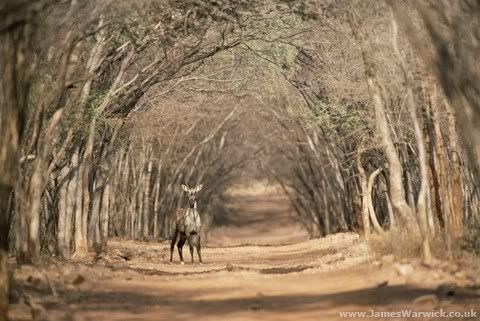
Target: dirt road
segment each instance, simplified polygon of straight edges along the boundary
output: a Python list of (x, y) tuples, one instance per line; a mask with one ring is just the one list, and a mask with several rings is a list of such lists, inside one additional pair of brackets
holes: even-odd
[[(21, 291), (30, 295), (33, 308), (29, 308), (23, 299), (13, 305), (11, 316), (13, 320), (31, 320), (31, 311), (50, 320), (307, 320), (344, 320), (340, 312), (398, 311), (409, 309), (428, 311), (441, 308), (462, 311), (474, 308), (480, 313), (480, 305), (475, 292), (438, 284), (453, 280), (448, 263), (434, 276), (431, 269), (408, 263), (401, 263), (415, 270), (403, 273), (389, 256), (377, 262), (368, 252), (367, 247), (354, 233), (340, 234), (310, 241), (304, 230), (289, 217), (288, 204), (284, 198), (266, 195), (238, 197), (235, 204), (239, 213), (226, 225), (212, 230), (203, 253), (205, 261), (203, 265), (179, 265), (177, 252), (174, 265), (168, 264), (168, 242), (161, 243), (114, 240), (109, 243), (110, 253), (104, 260), (94, 263), (54, 262), (44, 268), (44, 274), (28, 267), (16, 268), (16, 280), (24, 284)], [(417, 320), (439, 320), (435, 316)], [(350, 319), (363, 320), (368, 318), (358, 316)], [(395, 317), (387, 320), (403, 320), (403, 317)], [(128, 261), (120, 257), (128, 253)], [(473, 277), (465, 273), (464, 278)]]

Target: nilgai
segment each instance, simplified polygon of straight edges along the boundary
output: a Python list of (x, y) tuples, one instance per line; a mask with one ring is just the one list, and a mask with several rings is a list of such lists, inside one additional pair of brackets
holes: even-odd
[(175, 243), (177, 243), (177, 246), (181, 264), (184, 264), (183, 254), (182, 251), (185, 241), (188, 241), (191, 257), (191, 262), (194, 263), (194, 247), (196, 247), (199, 260), (202, 264), (201, 251), (201, 223), (200, 216), (197, 210), (197, 194), (202, 190), (203, 186), (199, 185), (195, 188), (190, 188), (184, 184), (182, 187), (187, 196), (188, 208), (183, 208), (177, 209), (174, 219), (171, 225), (172, 229), (170, 255), (170, 263), (172, 262)]

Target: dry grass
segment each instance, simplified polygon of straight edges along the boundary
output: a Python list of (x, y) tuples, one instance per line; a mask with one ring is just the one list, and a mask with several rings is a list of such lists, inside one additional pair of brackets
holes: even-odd
[(466, 251), (478, 255), (480, 255), (480, 222), (475, 222), (472, 224), (467, 228), (465, 228), (463, 237), (461, 240), (461, 248)]
[(420, 240), (418, 236), (416, 237), (401, 229), (395, 229), (386, 232), (385, 236), (381, 236), (377, 234), (372, 235), (368, 242), (369, 247), (373, 254), (380, 256), (393, 254), (396, 259), (411, 257), (417, 257), (421, 256)]
[[(392, 255), (397, 259), (410, 258), (418, 258), (422, 256), (421, 243), (420, 235), (419, 237), (400, 229), (389, 231), (383, 237), (377, 234), (372, 235), (368, 242), (369, 247), (373, 254), (377, 256)], [(433, 256), (437, 259), (442, 260), (448, 260), (452, 258), (464, 258), (474, 254), (478, 255), (480, 252), (480, 239), (479, 235), (480, 227), (471, 227), (465, 231), (464, 237), (460, 240), (452, 240), (451, 251), (449, 254), (446, 240), (442, 231), (437, 232), (436, 236), (431, 239), (431, 247)]]

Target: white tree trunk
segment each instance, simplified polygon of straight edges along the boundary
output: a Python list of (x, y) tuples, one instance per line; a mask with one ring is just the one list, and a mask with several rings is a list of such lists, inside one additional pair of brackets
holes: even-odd
[(371, 233), (371, 229), (369, 217), (369, 213), (367, 197), (368, 197), (367, 186), (367, 179), (365, 171), (362, 164), (361, 156), (360, 153), (357, 157), (357, 168), (359, 172), (361, 199), (362, 206), (361, 209), (362, 220), (363, 226), (364, 238), (368, 240)]
[[(58, 254), (62, 257), (66, 258), (69, 254), (68, 247), (66, 239), (66, 233), (65, 233), (67, 218), (66, 220), (67, 208), (67, 199), (68, 197), (67, 192), (68, 186), (68, 182), (66, 179), (59, 188), (58, 197), (59, 198), (58, 205), (58, 214), (57, 237), (57, 248)], [(66, 166), (61, 170), (60, 177), (61, 182), (68, 174), (69, 168)]]
[(422, 239), (422, 244), (424, 259), (427, 263), (431, 261), (432, 257), (430, 246), (430, 236), (428, 231), (427, 212), (427, 195), (429, 186), (428, 177), (427, 154), (423, 134), (417, 114), (417, 108), (413, 92), (412, 83), (412, 77), (398, 47), (398, 27), (392, 12), (392, 22), (393, 32), (392, 43), (396, 56), (400, 63), (406, 84), (407, 90), (407, 103), (409, 110), (410, 116), (413, 126), (416, 142), (419, 153), (418, 161), (419, 161), (421, 183), (416, 208), (418, 216)]
[(382, 234), (386, 234), (378, 222), (374, 209), (372, 197), (373, 184), (374, 184), (375, 179), (381, 171), (381, 169), (377, 169), (372, 173), (371, 174), (368, 180), (367, 187), (366, 196), (368, 211), (375, 230), (378, 233), (384, 235)]

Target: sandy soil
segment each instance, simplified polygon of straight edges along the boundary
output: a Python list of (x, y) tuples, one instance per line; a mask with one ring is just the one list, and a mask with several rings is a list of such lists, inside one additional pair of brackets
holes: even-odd
[[(177, 252), (174, 265), (168, 264), (168, 243), (113, 240), (109, 243), (109, 253), (104, 259), (73, 262), (47, 261), (40, 272), (32, 267), (14, 267), (17, 284), (14, 288), (14, 298), (10, 315), (12, 320), (44, 319), (49, 320), (259, 320), (343, 320), (338, 312), (355, 311), (398, 311), (409, 309), (424, 311), (443, 309), (455, 311), (468, 311), (475, 308), (480, 320), (479, 279), (478, 267), (449, 262), (439, 262), (434, 266), (426, 267), (415, 261), (396, 261), (390, 255), (377, 260), (368, 250), (366, 244), (359, 241), (358, 236), (352, 233), (338, 234), (320, 239), (309, 240), (304, 230), (291, 218), (286, 200), (269, 195), (237, 196), (237, 215), (226, 225), (212, 230), (202, 254), (206, 263), (179, 265)], [(402, 320), (407, 318), (395, 317), (377, 319)], [(436, 316), (417, 320), (439, 320)], [(349, 318), (364, 321), (367, 317)], [(459, 318), (443, 318), (442, 320), (459, 320)], [(191, 254), (185, 249), (187, 260)]]

